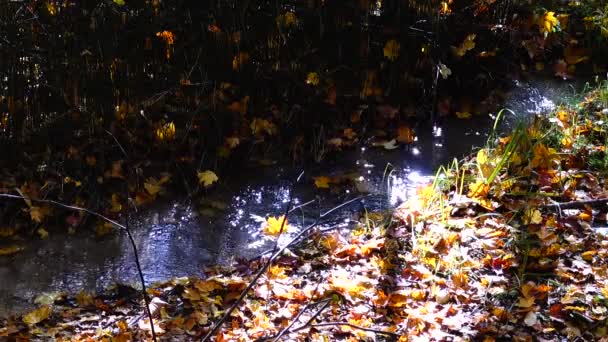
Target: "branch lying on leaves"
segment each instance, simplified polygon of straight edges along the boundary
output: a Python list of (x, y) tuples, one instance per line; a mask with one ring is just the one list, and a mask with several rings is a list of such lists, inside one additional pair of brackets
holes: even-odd
[(551, 210), (575, 209), (582, 209), (588, 206), (594, 208), (598, 208), (605, 207), (608, 202), (608, 198), (603, 198), (601, 199), (588, 200), (578, 201), (574, 201), (558, 203), (558, 202), (553, 203), (549, 204), (543, 206), (543, 208)]

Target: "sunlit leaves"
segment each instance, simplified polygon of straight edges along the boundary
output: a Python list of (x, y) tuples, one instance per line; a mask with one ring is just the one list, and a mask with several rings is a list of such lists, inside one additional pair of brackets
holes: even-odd
[(388, 41), (387, 41), (383, 49), (383, 51), (384, 57), (391, 61), (395, 61), (399, 56), (400, 50), (400, 45), (396, 40), (392, 39)]
[(534, 168), (553, 168), (558, 159), (557, 153), (555, 149), (548, 147), (541, 143), (537, 143), (533, 148), (533, 156), (530, 162), (530, 166)]
[(220, 179), (218, 177), (213, 171), (209, 170), (204, 170), (206, 171), (198, 172), (197, 174), (198, 180), (200, 184), (201, 184), (205, 187), (209, 187)]
[(125, 0), (113, 0), (113, 2), (119, 6), (124, 6), (125, 4)]

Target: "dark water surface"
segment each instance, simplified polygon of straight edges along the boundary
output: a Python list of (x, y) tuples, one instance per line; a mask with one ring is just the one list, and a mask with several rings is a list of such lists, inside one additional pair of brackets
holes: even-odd
[[(370, 147), (360, 147), (328, 158), (315, 170), (307, 170), (301, 183), (293, 186), (291, 182), (301, 170), (278, 166), (243, 170), (238, 178), (222, 179), (222, 185), (203, 203), (185, 204), (176, 199), (139, 213), (132, 228), (138, 248), (146, 281), (152, 282), (180, 276), (201, 275), (202, 266), (217, 263), (226, 263), (237, 257), (252, 257), (266, 249), (270, 242), (260, 234), (260, 220), (269, 215), (281, 215), (291, 197), (294, 205), (316, 201), (289, 215), (290, 224), (300, 227), (334, 206), (363, 193), (372, 194), (363, 201), (355, 202), (329, 217), (332, 225), (346, 222), (364, 208), (370, 210), (384, 209), (402, 202), (418, 184), (426, 183), (439, 165), (461, 157), (485, 142), (494, 120), (490, 117), (475, 117), (470, 120), (449, 119), (442, 126), (419, 130), (417, 142), (411, 147), (392, 150)], [(132, 251), (126, 235), (118, 232), (100, 239), (93, 237), (90, 231), (69, 235), (52, 234), (45, 240), (28, 243), (26, 250), (13, 256), (0, 258), (0, 316), (23, 311), (34, 307), (33, 299), (42, 293), (61, 292), (73, 293), (82, 290), (100, 290), (116, 282), (137, 286), (138, 280)], [(549, 110), (564, 98), (573, 94), (572, 85), (554, 80), (518, 82), (507, 97), (506, 106), (521, 115)], [(340, 175), (348, 172), (355, 181), (354, 186), (331, 194), (314, 188), (312, 177), (323, 175)]]

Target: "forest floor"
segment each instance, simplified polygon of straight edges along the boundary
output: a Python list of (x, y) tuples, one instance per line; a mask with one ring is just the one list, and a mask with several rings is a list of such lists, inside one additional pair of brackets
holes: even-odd
[[(419, 187), (417, 195), (392, 212), (367, 214), (346, 234), (313, 225), (299, 232), (291, 243), (255, 260), (226, 267), (209, 267), (204, 278), (175, 278), (147, 289), (155, 334), (158, 340), (272, 341), (447, 340), (515, 340), (519, 341), (594, 340), (608, 339), (608, 239), (596, 233), (593, 226), (606, 225), (608, 192), (605, 176), (608, 165), (608, 89), (605, 84), (582, 101), (536, 118), (532, 123), (520, 123), (509, 136), (491, 136), (486, 146), (470, 157), (438, 170), (434, 183)], [(45, 295), (36, 298), (41, 307), (23, 315), (0, 321), (0, 336), (8, 340), (124, 341), (152, 339), (151, 327), (140, 290), (120, 286), (95, 294), (82, 292), (75, 296)], [(291, 226), (283, 216), (269, 219), (262, 228), (268, 235), (279, 235)], [(332, 180), (319, 178), (319, 187)]]

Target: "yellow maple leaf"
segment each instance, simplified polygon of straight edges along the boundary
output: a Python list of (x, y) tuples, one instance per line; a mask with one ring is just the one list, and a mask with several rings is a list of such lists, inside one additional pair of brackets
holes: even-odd
[(36, 324), (48, 318), (52, 312), (52, 307), (49, 305), (45, 305), (28, 313), (28, 314), (24, 315), (22, 320), (27, 324), (32, 325)]
[(282, 215), (278, 217), (270, 216), (264, 223), (263, 228), (263, 232), (268, 235), (273, 236), (277, 236), (283, 232), (287, 232), (290, 228), (287, 218)]
[(198, 176), (199, 183), (204, 185), (205, 187), (209, 187), (220, 179), (217, 176), (214, 172), (210, 170), (207, 170), (202, 172), (198, 172), (197, 176)]
[(314, 180), (315, 186), (318, 188), (330, 188), (331, 178), (326, 176), (318, 176), (320, 177), (315, 177)]
[(400, 51), (400, 45), (396, 40), (392, 39), (388, 41), (387, 41), (383, 49), (383, 53), (386, 58), (392, 61), (394, 61), (398, 58)]
[(545, 34), (545, 35), (551, 32), (554, 32), (559, 26), (559, 21), (555, 16), (555, 12), (549, 11), (550, 12), (545, 12), (539, 19), (538, 23), (540, 32)]

